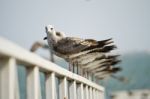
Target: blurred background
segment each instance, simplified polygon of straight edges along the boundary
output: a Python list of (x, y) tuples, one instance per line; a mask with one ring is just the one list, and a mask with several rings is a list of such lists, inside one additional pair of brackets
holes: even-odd
[[(0, 0), (0, 36), (4, 37), (14, 42), (28, 50), (36, 40), (47, 43), (42, 39), (46, 36), (45, 29), (45, 25), (51, 24), (55, 26), (58, 31), (64, 31), (67, 36), (73, 36), (83, 38), (92, 38), (98, 40), (113, 38), (118, 48), (115, 52), (121, 54), (122, 63), (118, 65), (123, 68), (123, 71), (119, 73), (115, 75), (122, 76), (126, 78), (126, 82), (121, 82), (112, 78), (102, 81), (101, 83), (106, 89), (106, 93), (107, 99), (117, 99), (118, 95), (125, 93), (129, 96), (132, 96), (140, 93), (142, 95), (140, 99), (148, 99), (150, 93), (144, 91), (150, 89), (150, 44), (149, 46), (150, 38), (150, 0), (23, 0)], [(37, 53), (45, 57), (49, 57), (48, 51), (39, 49)], [(21, 78), (24, 74), (20, 72), (20, 82), (25, 82)], [(62, 64), (62, 60), (58, 60), (58, 64)], [(140, 91), (137, 94), (138, 89)], [(122, 97), (118, 99), (123, 99)]]

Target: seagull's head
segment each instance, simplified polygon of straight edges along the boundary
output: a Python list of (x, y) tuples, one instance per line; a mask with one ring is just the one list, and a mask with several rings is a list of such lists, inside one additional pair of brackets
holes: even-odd
[(45, 32), (48, 34), (53, 34), (55, 32), (54, 28), (55, 27), (51, 25), (47, 25), (45, 28)]
[(53, 26), (51, 25), (47, 25), (45, 28), (46, 34), (47, 32), (47, 37), (43, 39), (47, 39), (52, 41), (56, 43), (60, 40), (64, 38), (65, 37), (66, 37), (64, 33), (62, 32), (56, 32)]

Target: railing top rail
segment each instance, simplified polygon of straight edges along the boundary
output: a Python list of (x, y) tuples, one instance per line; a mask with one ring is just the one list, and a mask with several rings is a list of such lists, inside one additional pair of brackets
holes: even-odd
[(90, 81), (83, 77), (73, 73), (53, 63), (47, 60), (46, 60), (39, 56), (26, 50), (23, 48), (13, 43), (12, 42), (1, 37), (0, 38), (0, 56), (4, 56), (13, 57), (17, 60), (20, 61), (24, 64), (30, 64), (32, 66), (37, 66), (41, 69), (40, 70), (46, 71), (50, 71), (54, 72), (58, 75), (67, 77), (69, 79), (73, 79), (77, 81), (77, 82), (81, 82), (88, 85), (101, 91), (104, 91), (104, 88), (102, 86), (96, 85), (98, 84), (91, 82), (93, 81)]

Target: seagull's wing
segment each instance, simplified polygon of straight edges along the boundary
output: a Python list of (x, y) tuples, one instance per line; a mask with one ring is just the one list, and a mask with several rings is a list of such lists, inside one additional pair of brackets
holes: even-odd
[(73, 54), (80, 52), (85, 49), (91, 46), (96, 46), (98, 44), (96, 40), (88, 39), (84, 40), (84, 39), (69, 37), (67, 37), (61, 40), (54, 46), (54, 50), (59, 53), (68, 55)]
[(39, 41), (35, 41), (37, 42), (34, 42), (30, 49), (31, 52), (35, 52), (35, 51), (39, 49), (37, 48), (41, 48), (48, 49), (49, 48), (47, 44), (46, 46), (46, 44)]

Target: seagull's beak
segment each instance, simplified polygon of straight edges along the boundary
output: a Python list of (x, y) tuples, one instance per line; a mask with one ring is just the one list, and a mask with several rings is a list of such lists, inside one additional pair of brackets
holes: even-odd
[(44, 37), (43, 40), (46, 40), (47, 38), (48, 37)]

